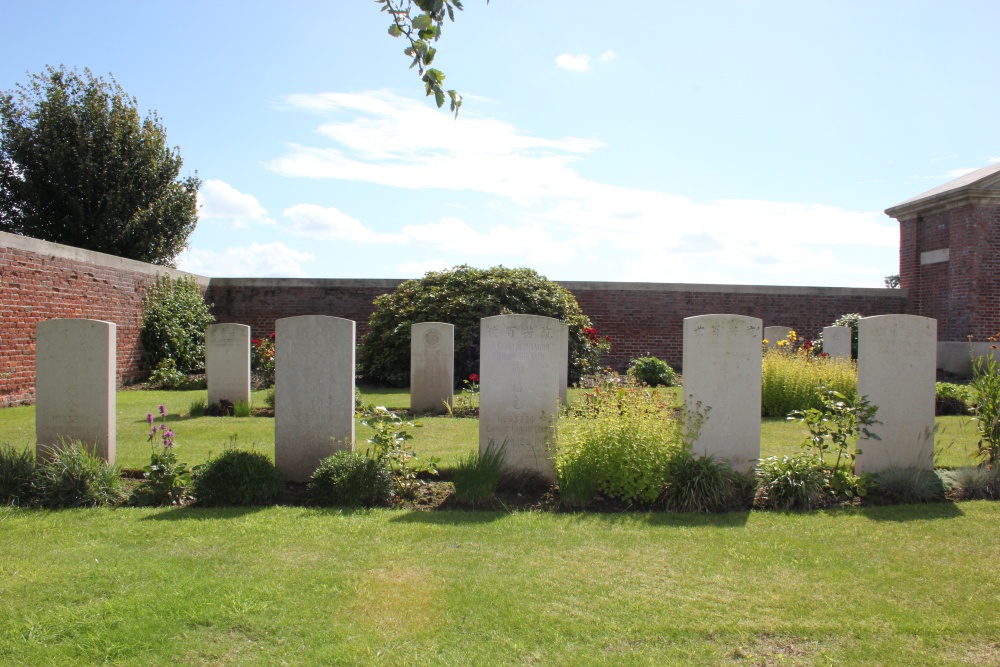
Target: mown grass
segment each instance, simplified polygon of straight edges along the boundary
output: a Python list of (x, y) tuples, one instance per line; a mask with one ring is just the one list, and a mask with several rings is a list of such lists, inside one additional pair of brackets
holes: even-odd
[(0, 664), (118, 665), (289, 664), (400, 665), (684, 665), (980, 665), (1000, 662), (1000, 619), (995, 612), (1000, 600), (1000, 504), (983, 502), (836, 510), (808, 513), (742, 513), (712, 515), (353, 511), (282, 507), (246, 509), (0, 510)]
[[(274, 418), (258, 417), (245, 418), (187, 417), (188, 406), (194, 399), (207, 396), (204, 391), (124, 391), (117, 394), (117, 461), (126, 469), (138, 469), (148, 464), (150, 451), (147, 436), (146, 414), (157, 413), (157, 405), (164, 404), (168, 411), (168, 423), (177, 435), (178, 457), (191, 464), (201, 463), (220, 453), (233, 437), (241, 447), (254, 448), (273, 456), (274, 442)], [(421, 417), (422, 428), (412, 429), (412, 446), (420, 457), (437, 456), (444, 468), (455, 466), (463, 455), (478, 447), (478, 422), (473, 418)], [(975, 427), (966, 416), (937, 417), (938, 432), (936, 438), (937, 466), (956, 467), (970, 464), (977, 439)], [(798, 424), (781, 418), (763, 418), (762, 423), (761, 456), (791, 454), (800, 451), (800, 445), (808, 432)], [(20, 447), (29, 446), (34, 440), (35, 410), (32, 405), (0, 409), (0, 441)], [(364, 399), (390, 408), (409, 409), (409, 394), (400, 391), (362, 389)], [(372, 431), (357, 423), (356, 428), (357, 447), (363, 449)], [(664, 390), (673, 405), (680, 401), (679, 389)], [(263, 405), (263, 392), (254, 392), (254, 404)], [(570, 400), (577, 398), (582, 390), (570, 389)]]

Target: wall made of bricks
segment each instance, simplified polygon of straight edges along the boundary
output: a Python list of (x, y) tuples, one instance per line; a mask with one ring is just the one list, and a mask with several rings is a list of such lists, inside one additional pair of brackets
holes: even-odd
[(88, 318), (115, 322), (117, 326), (117, 372), (119, 384), (129, 384), (142, 375), (140, 335), (142, 303), (146, 288), (154, 282), (158, 273), (183, 274), (173, 270), (97, 253), (0, 232), (0, 406), (30, 402), (34, 399), (35, 369), (35, 330), (38, 322), (55, 318)]

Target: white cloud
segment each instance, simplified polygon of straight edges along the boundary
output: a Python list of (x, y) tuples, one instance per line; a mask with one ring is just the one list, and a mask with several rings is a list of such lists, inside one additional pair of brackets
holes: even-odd
[(291, 229), (296, 233), (320, 239), (332, 239), (363, 242), (372, 242), (377, 240), (377, 234), (364, 226), (361, 222), (334, 207), (323, 207), (307, 204), (300, 204), (284, 210), (283, 215), (292, 221)]
[(197, 249), (190, 249), (178, 256), (178, 268), (196, 274), (213, 277), (305, 277), (307, 274), (301, 264), (315, 261), (315, 255), (290, 248), (280, 242), (266, 244), (253, 243), (248, 247), (230, 247), (221, 252)]
[(603, 62), (609, 62), (615, 59), (618, 55), (612, 50), (608, 49), (601, 54), (600, 59)]
[(557, 67), (578, 72), (587, 72), (590, 68), (590, 56), (583, 54), (570, 54), (566, 53), (558, 56), (555, 60)]
[(991, 164), (1000, 163), (1000, 157), (992, 157), (988, 160)]
[(573, 167), (602, 145), (598, 140), (573, 138), (549, 139), (529, 135), (506, 123), (469, 114), (457, 122), (428, 106), (382, 92), (352, 95), (332, 94), (292, 97), (295, 107), (347, 118), (325, 123), (320, 130), (334, 145), (319, 147), (294, 146), (270, 167), (283, 175), (368, 182), (395, 187), (475, 192), (501, 199), (487, 202), (490, 209), (509, 211), (509, 222), (487, 226), (453, 217), (391, 229), (375, 229), (335, 209), (301, 204), (285, 211), (294, 231), (318, 237), (368, 243), (404, 244), (434, 249), (435, 256), (497, 256), (504, 262), (525, 261), (550, 264), (587, 261), (597, 255), (619, 262), (614, 272), (620, 279), (669, 280), (681, 282), (749, 282), (733, 276), (754, 276), (748, 281), (775, 284), (859, 284), (880, 285), (885, 270), (854, 265), (850, 259), (861, 246), (892, 254), (898, 243), (898, 227), (880, 212), (858, 212), (822, 204), (728, 199), (700, 202), (666, 192), (612, 185), (585, 178)]
[(421, 277), (431, 271), (440, 271), (446, 269), (451, 268), (452, 263), (439, 259), (431, 259), (424, 261), (416, 261), (400, 264), (395, 267), (398, 274), (411, 278)]
[(240, 192), (228, 184), (220, 180), (206, 180), (202, 185), (198, 193), (199, 218), (203, 220), (228, 220), (237, 228), (241, 228), (249, 222), (260, 222), (270, 224), (275, 222), (268, 217), (266, 209), (251, 195)]
[(951, 179), (955, 179), (975, 171), (979, 168), (960, 168), (958, 169), (953, 169), (946, 172), (944, 176)]

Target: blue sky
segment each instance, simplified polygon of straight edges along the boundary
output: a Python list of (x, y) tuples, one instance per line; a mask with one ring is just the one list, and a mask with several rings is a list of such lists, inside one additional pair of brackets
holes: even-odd
[(189, 170), (202, 177), (200, 221), (179, 266), (204, 275), (351, 278), (414, 277), (455, 264), (528, 266), (553, 279), (880, 287), (898, 265), (898, 229), (882, 210), (1000, 158), (997, 124), (1000, 2), (845, 1), (612, 3), (583, 0), (469, 0), (454, 24), (446, 24), (436, 64), (466, 99), (458, 120), (433, 106), (401, 52), (405, 43), (387, 36), (388, 19), (371, 0), (147, 2), (0, 0), (0, 89), (7, 90), (52, 63), (113, 75), (145, 110), (156, 109)]

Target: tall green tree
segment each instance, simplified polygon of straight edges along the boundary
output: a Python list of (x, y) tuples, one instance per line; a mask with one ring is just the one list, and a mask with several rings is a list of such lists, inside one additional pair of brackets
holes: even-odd
[(28, 83), (0, 93), (0, 230), (162, 265), (172, 265), (197, 223), (197, 192), (201, 181), (195, 176), (179, 177), (182, 161), (177, 149), (167, 146), (164, 126), (155, 112), (141, 119), (135, 98), (128, 96), (112, 77), (109, 83), (86, 69), (82, 72), (49, 66), (44, 73), (31, 75)]

